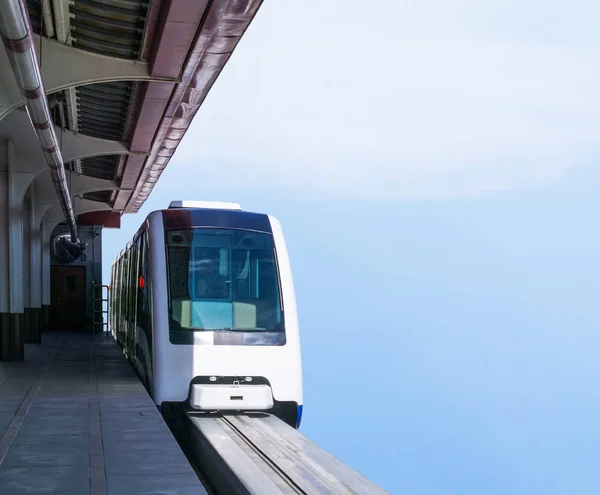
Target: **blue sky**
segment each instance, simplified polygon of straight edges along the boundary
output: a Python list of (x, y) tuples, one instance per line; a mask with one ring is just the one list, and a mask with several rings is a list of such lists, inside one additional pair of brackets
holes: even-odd
[(301, 323), (305, 388), (305, 417), (300, 431), (392, 493), (429, 494), (596, 494), (600, 485), (597, 467), (600, 462), (599, 316), (600, 283), (599, 184), (600, 42), (597, 27), (600, 6), (590, 2), (555, 2), (469, 1), (378, 2), (376, 11), (357, 1), (266, 1), (141, 213), (124, 217), (121, 231), (104, 230), (105, 271), (149, 211), (166, 207), (171, 199), (237, 200), (246, 209), (272, 213), (281, 220), (292, 257)]

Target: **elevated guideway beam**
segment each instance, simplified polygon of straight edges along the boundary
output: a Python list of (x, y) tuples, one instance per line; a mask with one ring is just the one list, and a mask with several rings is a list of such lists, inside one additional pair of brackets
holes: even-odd
[(294, 493), (310, 495), (324, 494), (335, 495), (385, 495), (385, 491), (275, 416), (261, 413), (233, 414), (228, 415), (199, 413), (190, 410), (185, 413), (182, 439), (183, 447), (194, 460), (202, 478), (206, 480), (217, 495), (259, 495), (276, 495)]

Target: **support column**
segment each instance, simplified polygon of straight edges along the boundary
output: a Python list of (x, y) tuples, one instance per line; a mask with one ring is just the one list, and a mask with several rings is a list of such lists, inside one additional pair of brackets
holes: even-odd
[[(41, 343), (41, 337), (39, 329), (39, 314), (41, 311), (41, 297), (36, 297), (36, 284), (39, 280), (39, 275), (33, 276), (39, 273), (39, 268), (38, 264), (41, 253), (41, 248), (36, 238), (39, 236), (39, 226), (36, 225), (35, 204), (35, 193), (34, 188), (30, 185), (25, 196), (23, 221), (24, 219), (24, 237), (23, 241), (24, 247), (23, 273), (24, 279), (24, 339), (25, 343)], [(36, 272), (36, 265), (38, 269)]]
[(24, 272), (23, 261), (24, 254), (23, 243), (23, 203), (25, 192), (34, 177), (33, 173), (20, 171), (17, 165), (13, 143), (8, 141), (6, 148), (6, 161), (7, 169), (6, 180), (7, 186), (6, 193), (2, 199), (8, 214), (6, 225), (8, 236), (2, 240), (8, 250), (8, 294), (9, 298), (8, 311), (8, 323), (5, 316), (2, 317), (2, 332), (0, 338), (0, 361), (22, 361), (24, 357), (24, 312), (23, 289)]
[(41, 230), (41, 284), (42, 306), (42, 327), (44, 331), (48, 330), (50, 323), (51, 286), (51, 268), (50, 245), (50, 236), (53, 226), (49, 226), (46, 221), (42, 221)]
[(49, 243), (44, 248), (44, 242), (49, 242), (49, 237), (50, 233), (46, 230), (45, 216), (53, 204), (37, 201), (41, 195), (37, 188), (39, 179), (40, 178), (36, 178), (33, 189), (34, 199), (35, 198), (32, 243), (32, 269), (31, 274), (32, 300), (32, 304), (35, 309), (36, 317), (40, 333), (47, 329), (49, 322), (49, 316), (50, 292), (48, 292), (48, 303), (43, 303), (44, 256), (48, 255), (48, 278), (49, 276)]
[(31, 289), (30, 285), (31, 275), (30, 257), (31, 245), (31, 201), (29, 197), (29, 190), (25, 195), (23, 203), (22, 214), (22, 226), (23, 230), (22, 239), (22, 296), (23, 312), (22, 331), (24, 343), (31, 343)]
[[(30, 255), (31, 275), (31, 297), (32, 319), (34, 343), (41, 343), (41, 335), (43, 318), (42, 313), (42, 294), (41, 271), (41, 257), (42, 253), (41, 240), (41, 224), (39, 206), (34, 201), (33, 208), (34, 213), (33, 218), (31, 236), (31, 251)], [(32, 198), (35, 199), (34, 193)]]
[(8, 159), (8, 140), (0, 139), (0, 360), (2, 360), (3, 341), (10, 336), (9, 314), (10, 312), (10, 289), (9, 266), (8, 233)]

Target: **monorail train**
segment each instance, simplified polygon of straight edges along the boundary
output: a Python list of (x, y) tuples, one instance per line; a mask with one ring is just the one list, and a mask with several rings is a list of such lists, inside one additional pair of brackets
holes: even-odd
[(303, 404), (300, 340), (295, 295), (289, 258), (280, 223), (273, 216), (243, 211), (238, 204), (224, 203), (174, 201), (168, 209), (151, 212), (133, 238), (113, 263), (111, 271), (111, 332), (122, 347), (158, 408), (163, 410), (181, 405), (201, 411), (264, 411), (276, 415), (295, 428), (299, 428)]

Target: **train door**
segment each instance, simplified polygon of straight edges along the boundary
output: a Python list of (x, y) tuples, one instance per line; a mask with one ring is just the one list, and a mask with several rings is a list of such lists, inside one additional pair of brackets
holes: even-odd
[(51, 328), (55, 329), (75, 331), (85, 331), (86, 323), (86, 296), (85, 292), (86, 284), (86, 274), (85, 267), (77, 266), (72, 266), (52, 265), (51, 270)]
[(138, 365), (140, 336), (139, 335), (141, 325), (140, 310), (139, 312), (141, 294), (140, 293), (144, 283), (142, 271), (143, 247), (143, 233), (134, 240), (132, 248), (134, 255), (133, 259), (132, 292), (132, 300), (133, 320), (131, 340), (131, 349), (133, 362), (137, 368)]

